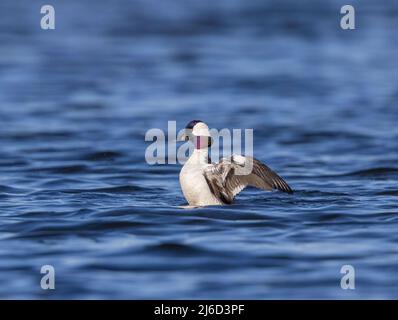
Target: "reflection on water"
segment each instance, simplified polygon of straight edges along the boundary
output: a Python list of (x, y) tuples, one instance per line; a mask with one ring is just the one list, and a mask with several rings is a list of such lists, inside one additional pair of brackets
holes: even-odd
[[(397, 298), (397, 229), (398, 129), (397, 8), (395, 1), (386, 1), (381, 9), (374, 0), (357, 3), (357, 28), (354, 32), (339, 29), (339, 10), (343, 1), (204, 1), (121, 1), (119, 6), (105, 1), (53, 1), (56, 11), (56, 31), (41, 31), (39, 27), (41, 1), (17, 2), (7, 0), (0, 3), (0, 277), (2, 298), (379, 298)], [(254, 128), (254, 155), (282, 175), (297, 192), (292, 196), (246, 190), (233, 206), (183, 210), (177, 207), (184, 202), (178, 181), (179, 165), (150, 166), (145, 163), (145, 132), (151, 128), (167, 129), (167, 120), (176, 120), (181, 127), (197, 117), (215, 128)], [(354, 265), (357, 273), (356, 291), (345, 291), (340, 288), (340, 267), (346, 264)], [(45, 264), (54, 265), (56, 272), (56, 291), (49, 292), (40, 289), (40, 267)]]

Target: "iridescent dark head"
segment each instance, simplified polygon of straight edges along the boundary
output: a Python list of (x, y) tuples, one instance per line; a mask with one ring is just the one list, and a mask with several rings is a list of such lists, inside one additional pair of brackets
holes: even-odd
[(194, 143), (196, 149), (198, 149), (207, 148), (211, 146), (213, 141), (211, 137), (210, 131), (208, 127), (203, 121), (199, 120), (192, 120), (192, 121), (188, 123), (185, 129), (185, 141), (192, 140), (190, 141)]
[(185, 129), (188, 129), (193, 130), (194, 126), (198, 123), (202, 123), (204, 121), (198, 120), (194, 120), (190, 121), (186, 126)]

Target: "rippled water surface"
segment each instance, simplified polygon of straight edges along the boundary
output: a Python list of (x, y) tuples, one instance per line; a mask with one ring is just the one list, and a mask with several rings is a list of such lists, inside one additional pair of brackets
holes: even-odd
[[(376, 0), (356, 3), (357, 30), (344, 32), (339, 26), (341, 1), (117, 1), (52, 1), (56, 11), (56, 31), (40, 31), (40, 1), (0, 1), (0, 298), (265, 298), (398, 298), (398, 184), (398, 33), (398, 4), (386, 0), (382, 8)], [(196, 118), (202, 119), (214, 128), (254, 128), (254, 155), (280, 173), (296, 191), (293, 195), (249, 189), (238, 195), (235, 205), (186, 210), (177, 207), (185, 202), (179, 187), (179, 165), (148, 165), (145, 161), (145, 132), (151, 128), (167, 129), (167, 120), (176, 120), (179, 127)], [(56, 269), (56, 290), (46, 292), (40, 288), (40, 267), (47, 263)], [(354, 265), (356, 273), (356, 290), (342, 290), (340, 268), (347, 264)]]

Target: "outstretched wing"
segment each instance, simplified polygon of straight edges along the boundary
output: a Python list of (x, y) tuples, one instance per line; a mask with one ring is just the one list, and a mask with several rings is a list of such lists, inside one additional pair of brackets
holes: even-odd
[(212, 164), (207, 167), (204, 173), (204, 175), (211, 191), (216, 197), (225, 203), (232, 203), (235, 196), (247, 186), (252, 186), (260, 189), (267, 190), (277, 189), (284, 192), (293, 193), (293, 191), (290, 187), (281, 177), (260, 161), (251, 157), (238, 156), (234, 155), (229, 158), (224, 158), (218, 163)]

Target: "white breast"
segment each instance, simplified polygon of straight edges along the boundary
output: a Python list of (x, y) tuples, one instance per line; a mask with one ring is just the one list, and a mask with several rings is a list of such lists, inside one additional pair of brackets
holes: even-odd
[(182, 191), (186, 199), (191, 206), (221, 205), (222, 204), (212, 193), (207, 183), (203, 173), (205, 166), (191, 165), (185, 164), (180, 173), (180, 183)]

